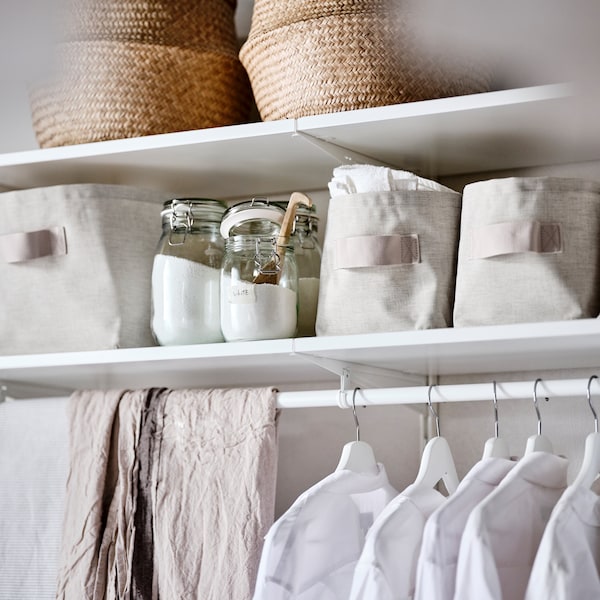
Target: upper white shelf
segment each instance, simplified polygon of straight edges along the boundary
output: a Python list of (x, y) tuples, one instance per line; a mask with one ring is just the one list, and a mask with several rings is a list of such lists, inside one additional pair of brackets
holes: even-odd
[(176, 195), (199, 195), (227, 199), (288, 192), (293, 189), (310, 190), (326, 188), (332, 169), (341, 162), (298, 132), (332, 143), (382, 162), (430, 176), (439, 176), (600, 159), (600, 121), (588, 118), (579, 97), (568, 84), (557, 84), (374, 108), (288, 120), (250, 124), (0, 155), (0, 187), (21, 188), (87, 182), (124, 184), (149, 187)]
[[(324, 385), (333, 390), (339, 383), (339, 377), (326, 369), (333, 366), (362, 365), (367, 374), (369, 368), (395, 370), (424, 377), (428, 375), (460, 375), (578, 369), (600, 369), (600, 318), (573, 321), (417, 331), (202, 345), (0, 357), (0, 381), (15, 390), (15, 383), (23, 382), (41, 387), (22, 394), (37, 395), (48, 389), (105, 388), (138, 388), (151, 386), (194, 387), (272, 385), (286, 391)], [(390, 387), (389, 380), (381, 379), (375, 373), (371, 387)], [(416, 385), (415, 378), (405, 384)]]

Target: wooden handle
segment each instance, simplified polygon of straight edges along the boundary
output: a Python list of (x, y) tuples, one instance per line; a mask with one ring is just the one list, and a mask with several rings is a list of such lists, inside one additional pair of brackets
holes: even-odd
[(308, 207), (312, 207), (312, 200), (306, 195), (300, 192), (293, 192), (290, 197), (282, 223), (277, 241), (278, 246), (286, 246), (290, 236), (298, 205), (302, 204)]

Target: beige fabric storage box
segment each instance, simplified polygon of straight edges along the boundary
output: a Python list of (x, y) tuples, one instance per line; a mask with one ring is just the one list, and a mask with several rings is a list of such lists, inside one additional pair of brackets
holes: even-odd
[(93, 185), (69, 185), (1, 193), (0, 199), (0, 354), (17, 354), (92, 350), (154, 345), (150, 327), (151, 270), (155, 248), (161, 230), (160, 213), (161, 201), (166, 199), (159, 193), (121, 186)]
[(318, 335), (331, 335), (449, 327), (451, 323), (461, 195), (453, 191), (407, 190), (351, 194), (330, 199), (323, 252), (316, 330)]
[(563, 320), (596, 317), (600, 310), (600, 283), (598, 279), (600, 239), (600, 183), (575, 179), (543, 177), (539, 178), (509, 178), (484, 181), (468, 185), (464, 190), (454, 315), (454, 326), (484, 325)]

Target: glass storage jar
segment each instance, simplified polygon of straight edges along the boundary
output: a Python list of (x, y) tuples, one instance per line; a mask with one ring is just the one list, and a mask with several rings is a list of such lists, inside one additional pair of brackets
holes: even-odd
[(219, 231), (220, 222), (226, 209), (226, 205), (217, 200), (198, 198), (173, 199), (165, 203), (162, 212), (162, 232), (153, 264), (152, 279), (152, 330), (157, 343), (161, 345), (177, 345), (222, 342), (223, 338), (220, 326), (220, 270), (222, 266), (224, 251), (224, 243)]
[[(298, 271), (298, 320), (297, 337), (315, 336), (315, 329), (318, 301), (322, 250), (318, 237), (318, 227), (319, 219), (314, 206), (310, 207), (298, 205), (291, 236), (289, 242), (293, 245)], [(287, 203), (278, 203), (282, 208), (286, 209)]]
[(221, 278), (221, 328), (226, 341), (239, 341), (273, 339), (294, 337), (297, 326), (297, 270), (293, 247), (289, 245), (282, 247), (277, 245), (277, 238), (284, 210), (265, 201), (254, 199), (231, 207), (224, 215), (221, 227), (221, 234), (225, 239), (225, 255)]

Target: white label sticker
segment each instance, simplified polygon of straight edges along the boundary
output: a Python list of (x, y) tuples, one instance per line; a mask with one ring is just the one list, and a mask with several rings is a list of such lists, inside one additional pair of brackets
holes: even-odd
[(255, 284), (249, 283), (237, 283), (230, 286), (228, 296), (228, 302), (232, 304), (252, 304), (256, 303), (256, 297)]

